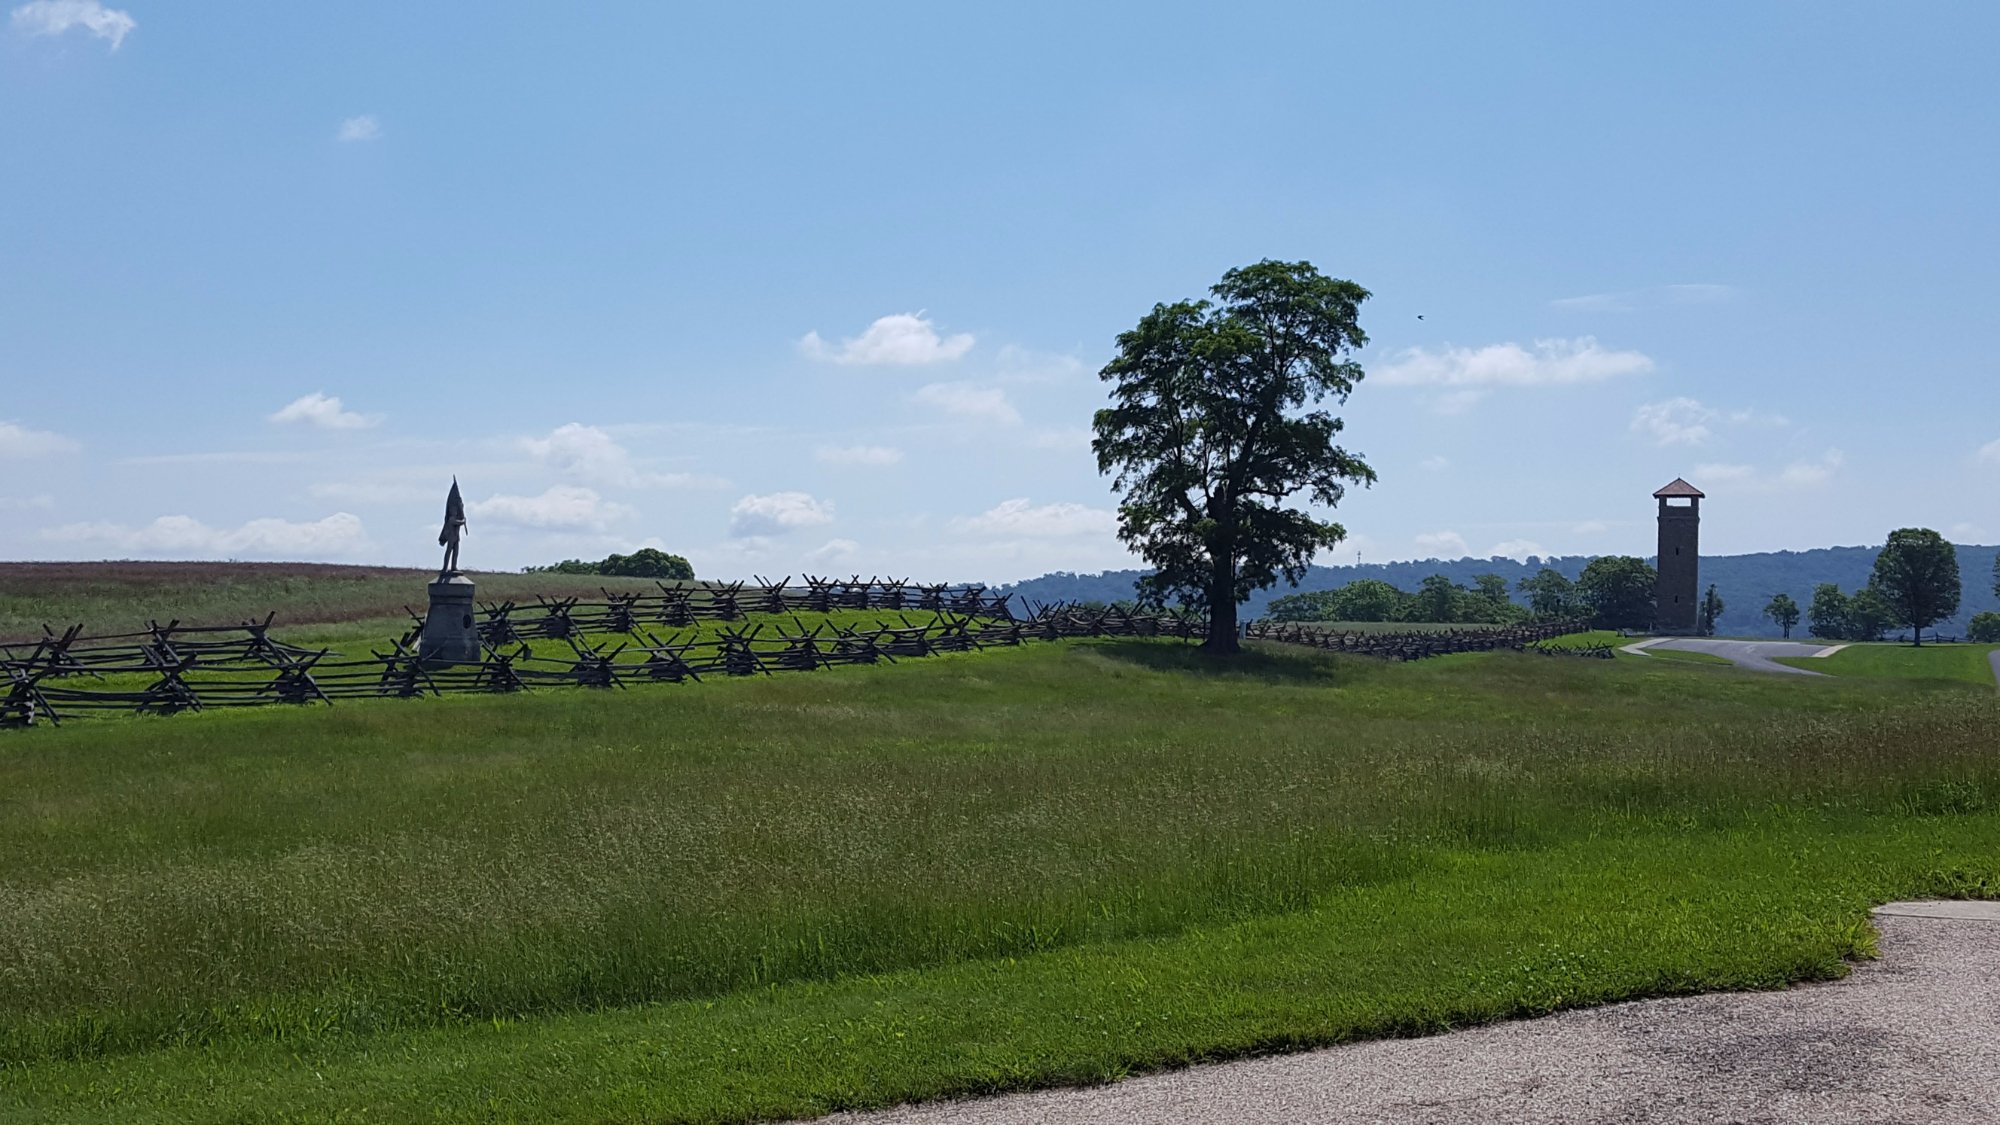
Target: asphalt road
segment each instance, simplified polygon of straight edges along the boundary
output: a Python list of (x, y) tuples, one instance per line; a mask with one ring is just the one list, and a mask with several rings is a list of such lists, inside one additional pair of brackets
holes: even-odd
[(1989, 660), (1995, 676), (1996, 684), (2000, 684), (2000, 648), (1989, 653)]
[(1080, 1125), (1088, 1123), (1393, 1123), (1415, 1125), (1720, 1122), (1982, 1125), (2000, 1119), (2000, 903), (1894, 905), (1878, 916), (1881, 960), (1858, 966), (1847, 980), (1775, 992), (1726, 994), (1622, 1004), (1423, 1039), (1383, 1041), (1176, 1071), (1099, 1087), (928, 1105), (830, 1119), (848, 1125)]
[(1772, 662), (1772, 657), (1812, 657), (1835, 646), (1784, 641), (1748, 641), (1699, 638), (1674, 638), (1654, 641), (1645, 645), (1646, 649), (1674, 649), (1712, 654), (1730, 660), (1740, 667), (1752, 670), (1795, 675), (1821, 675), (1821, 673)]

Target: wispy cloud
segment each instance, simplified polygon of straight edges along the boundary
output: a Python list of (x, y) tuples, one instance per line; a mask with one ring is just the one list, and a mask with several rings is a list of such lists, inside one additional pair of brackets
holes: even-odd
[(1655, 361), (1638, 351), (1605, 349), (1594, 337), (1536, 340), (1531, 348), (1513, 342), (1494, 344), (1478, 348), (1446, 347), (1437, 349), (1411, 348), (1397, 354), (1389, 361), (1369, 374), (1372, 380), (1393, 385), (1488, 388), (1584, 384), (1652, 371)]
[(799, 342), (801, 352), (811, 358), (846, 365), (916, 366), (947, 362), (961, 358), (973, 347), (974, 337), (968, 334), (941, 336), (933, 323), (921, 312), (888, 315), (875, 320), (860, 336), (845, 340), (837, 346), (828, 344), (816, 331), (808, 332)]
[(1713, 434), (1708, 424), (1716, 419), (1717, 413), (1694, 398), (1682, 397), (1643, 405), (1637, 409), (1631, 424), (1631, 430), (1647, 437), (1657, 446), (1698, 445), (1708, 440)]
[(1449, 468), (1451, 464), (1450, 459), (1442, 455), (1433, 455), (1422, 460), (1419, 464), (1420, 468), (1432, 472), (1440, 472)]
[(114, 51), (120, 47), (125, 36), (135, 29), (136, 22), (127, 11), (106, 8), (99, 0), (32, 0), (11, 10), (11, 23), (16, 30), (31, 36), (62, 34), (72, 29), (81, 29), (91, 36), (108, 41)]
[(45, 541), (102, 547), (121, 554), (189, 558), (216, 557), (272, 557), (302, 559), (351, 556), (367, 546), (368, 540), (360, 518), (342, 511), (319, 520), (295, 522), (277, 518), (254, 519), (234, 528), (217, 528), (185, 515), (164, 516), (138, 527), (103, 522), (71, 524), (45, 530), (40, 535)]
[(732, 508), (728, 534), (735, 538), (760, 538), (778, 535), (803, 528), (828, 524), (835, 518), (832, 503), (798, 491), (784, 491), (768, 494), (743, 496)]
[(1505, 557), (1524, 562), (1529, 556), (1546, 556), (1548, 552), (1537, 542), (1523, 538), (1517, 538), (1504, 541), (1493, 546), (1488, 552), (1488, 557)]
[(25, 459), (74, 452), (81, 448), (79, 443), (67, 437), (50, 431), (34, 430), (13, 422), (0, 421), (0, 458)]
[(521, 439), (520, 445), (537, 463), (563, 476), (583, 483), (609, 487), (648, 488), (708, 488), (727, 487), (727, 482), (719, 478), (693, 473), (663, 473), (641, 468), (628, 449), (603, 428), (572, 422), (558, 427), (543, 437)]
[(379, 139), (382, 135), (382, 130), (378, 119), (372, 115), (360, 115), (343, 119), (336, 135), (339, 142), (364, 142)]
[(268, 416), (267, 420), (275, 424), (302, 424), (322, 429), (343, 430), (368, 428), (378, 425), (382, 420), (381, 415), (366, 415), (346, 410), (340, 397), (315, 392), (300, 397)]
[(1632, 290), (1591, 294), (1558, 299), (1551, 302), (1551, 307), (1570, 312), (1599, 312), (1632, 311), (1639, 308), (1660, 306), (1716, 303), (1734, 298), (1738, 291), (1732, 286), (1708, 283), (1666, 285)]
[(844, 538), (833, 538), (804, 556), (806, 562), (821, 566), (843, 562), (853, 557), (861, 547), (855, 540)]
[(1979, 462), (1990, 464), (2000, 464), (2000, 439), (1996, 439), (1985, 444), (1977, 451), (1976, 458)]
[(472, 520), (491, 522), (503, 526), (534, 530), (601, 531), (632, 514), (632, 510), (623, 505), (607, 501), (591, 488), (558, 485), (534, 496), (499, 494), (468, 505), (468, 517)]
[(976, 516), (955, 518), (948, 526), (956, 533), (999, 538), (1057, 538), (1113, 535), (1116, 530), (1116, 516), (1113, 512), (1070, 502), (1061, 502), (1035, 506), (1027, 497), (1007, 500)]
[(904, 459), (903, 451), (892, 447), (872, 446), (861, 445), (844, 447), (822, 446), (815, 451), (815, 458), (823, 464), (845, 466), (887, 466), (899, 463)]
[(956, 382), (927, 384), (915, 393), (912, 400), (919, 404), (933, 407), (953, 415), (1012, 425), (1021, 421), (1021, 416), (1008, 400), (1004, 391), (998, 388), (978, 386), (972, 383)]
[(1844, 453), (1838, 449), (1829, 449), (1818, 458), (1793, 461), (1780, 467), (1767, 467), (1738, 463), (1710, 463), (1697, 465), (1691, 479), (1706, 491), (1713, 492), (1717, 486), (1728, 486), (1747, 492), (1777, 492), (1812, 489), (1829, 484), (1845, 463)]
[(1464, 537), (1455, 531), (1439, 531), (1416, 534), (1414, 541), (1418, 550), (1427, 553), (1425, 557), (1449, 558), (1465, 557), (1470, 552)]

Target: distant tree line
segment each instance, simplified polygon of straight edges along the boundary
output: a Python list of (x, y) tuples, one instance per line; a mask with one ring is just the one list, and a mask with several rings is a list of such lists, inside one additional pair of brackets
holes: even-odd
[(569, 559), (552, 565), (523, 567), (523, 573), (545, 573), (618, 577), (632, 577), (675, 580), (691, 580), (696, 576), (693, 567), (686, 558), (651, 548), (642, 548), (628, 555), (614, 553), (597, 562)]
[[(1468, 588), (1441, 574), (1429, 575), (1413, 593), (1377, 579), (1357, 580), (1331, 590), (1286, 595), (1272, 600), (1266, 615), (1275, 620), (1440, 623), (1504, 623), (1586, 616), (1599, 628), (1642, 631), (1653, 627), (1658, 572), (1644, 560), (1633, 556), (1604, 556), (1589, 561), (1575, 580), (1548, 566), (1514, 584), (1523, 601), (1515, 602), (1501, 574), (1480, 574)], [(1868, 581), (1850, 594), (1833, 582), (1818, 583), (1806, 610), (1787, 594), (1774, 595), (1762, 611), (1788, 638), (1803, 616), (1813, 637), (1831, 640), (1878, 640), (1892, 627), (1910, 628), (1914, 642), (1921, 644), (1924, 631), (1952, 618), (1960, 608), (1961, 584), (1955, 548), (1932, 529), (1908, 528), (1894, 531), (1876, 555)], [(1699, 606), (1698, 623), (1702, 635), (1713, 635), (1726, 607), (1716, 584), (1709, 584)], [(1983, 612), (1973, 616), (1966, 637), (1975, 642), (2000, 643), (2000, 612)], [(2000, 556), (1993, 561), (1993, 593), (2000, 598)]]

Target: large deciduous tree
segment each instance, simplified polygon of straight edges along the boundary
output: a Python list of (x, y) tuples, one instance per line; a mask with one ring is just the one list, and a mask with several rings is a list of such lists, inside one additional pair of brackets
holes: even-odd
[(1957, 613), (1962, 589), (1955, 548), (1934, 530), (1923, 528), (1905, 528), (1891, 532), (1885, 546), (1877, 556), (1869, 586), (1889, 605), (1895, 623), (1912, 627), (1914, 643), (1920, 647), (1922, 630)]
[(1375, 472), (1334, 442), (1344, 423), (1316, 406), (1327, 397), (1342, 405), (1364, 374), (1350, 355), (1366, 343), (1357, 315), (1369, 292), (1353, 282), (1326, 277), (1307, 262), (1266, 261), (1227, 272), (1206, 299), (1158, 305), (1117, 340), (1118, 353), (1099, 375), (1112, 386), (1112, 405), (1095, 414), (1093, 447), (1099, 466), (1120, 493), (1119, 535), (1156, 569), (1138, 584), (1141, 600), (1153, 606), (1176, 601), (1208, 612), (1207, 649), (1236, 651), (1238, 607), (1253, 591), (1272, 586), (1280, 575), (1296, 584), (1318, 551), (1337, 545), (1346, 535), (1341, 525), (1289, 504), (1299, 496), (1326, 509), (1336, 506), (1351, 483), (1372, 484)]
[(1778, 593), (1772, 597), (1762, 612), (1781, 628), (1784, 637), (1788, 640), (1792, 630), (1799, 622), (1801, 615), (1800, 607), (1788, 594)]
[(1520, 579), (1516, 588), (1528, 597), (1529, 609), (1536, 619), (1553, 620), (1570, 616), (1575, 612), (1576, 591), (1573, 583), (1554, 568), (1542, 567), (1536, 575)]
[(1632, 556), (1604, 556), (1592, 560), (1581, 573), (1577, 585), (1578, 596), (1599, 628), (1638, 630), (1650, 628), (1655, 615), (1657, 572), (1643, 560)]
[(1698, 626), (1701, 634), (1705, 636), (1713, 636), (1716, 630), (1717, 621), (1726, 608), (1715, 584), (1710, 584), (1700, 605)]

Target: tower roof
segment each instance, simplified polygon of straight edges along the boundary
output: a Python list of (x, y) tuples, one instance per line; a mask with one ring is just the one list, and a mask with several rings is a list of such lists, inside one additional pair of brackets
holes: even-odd
[(1681, 478), (1677, 478), (1652, 494), (1656, 498), (1705, 498), (1705, 494)]

